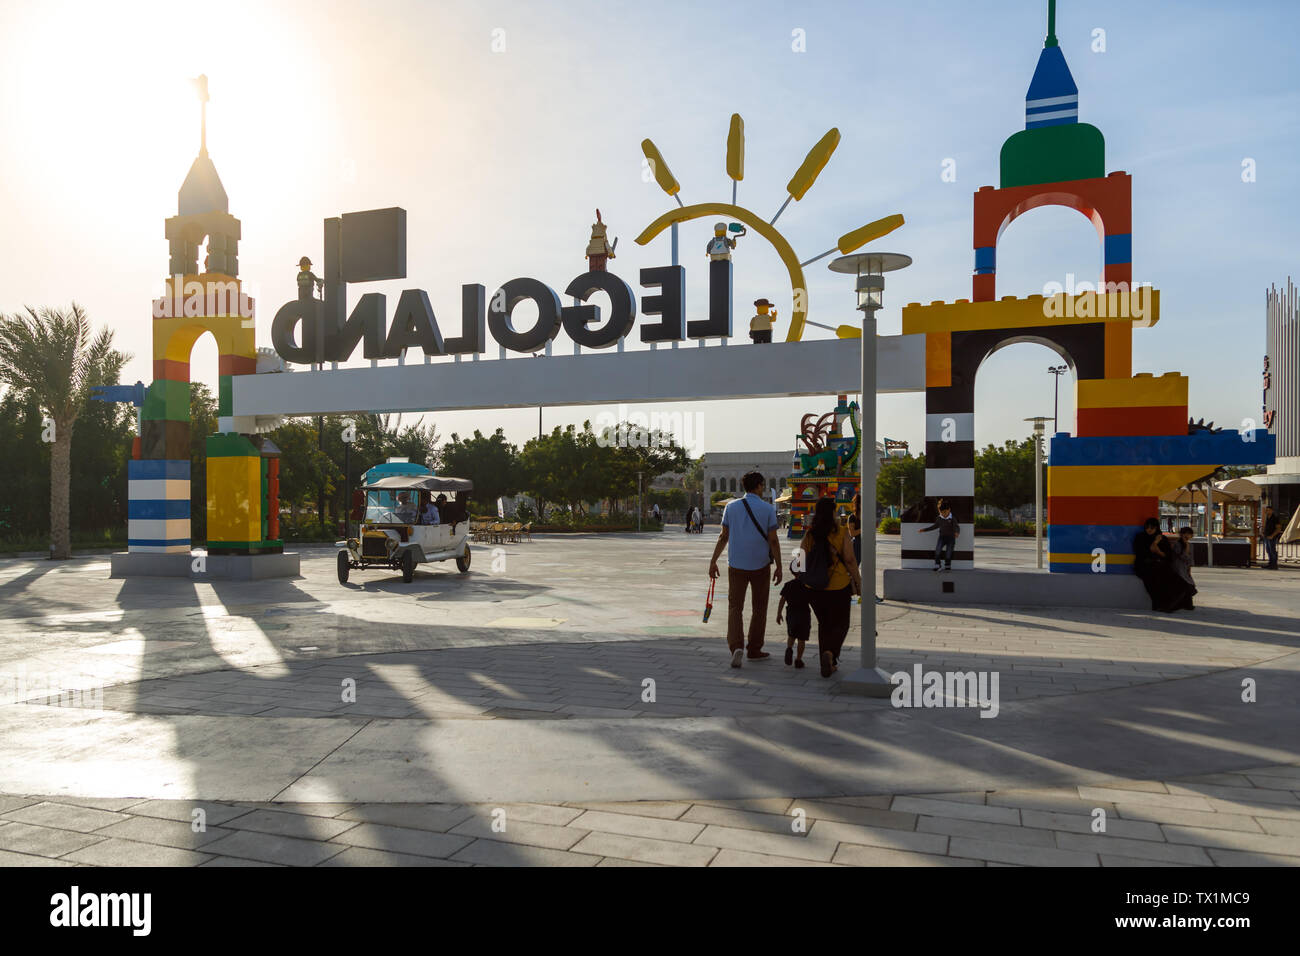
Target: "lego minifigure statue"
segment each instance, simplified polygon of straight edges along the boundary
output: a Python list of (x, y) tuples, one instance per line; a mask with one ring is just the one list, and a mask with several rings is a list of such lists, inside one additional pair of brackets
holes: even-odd
[(746, 234), (747, 230), (741, 225), (731, 231), (737, 231), (737, 239), (727, 238), (728, 227), (726, 223), (719, 222), (714, 224), (714, 236), (709, 241), (706, 248), (706, 253), (712, 261), (731, 261), (731, 251), (736, 247), (738, 238)]
[(606, 260), (616, 257), (615, 252), (617, 241), (611, 246), (607, 240), (607, 226), (602, 221), (599, 209), (596, 209), (596, 221), (591, 228), (591, 237), (585, 253), (589, 263), (589, 271), (606, 271)]
[(777, 314), (776, 310), (771, 308), (772, 304), (764, 297), (754, 301), (757, 312), (750, 320), (750, 338), (755, 343), (771, 343), (773, 326)]
[(299, 299), (310, 299), (315, 297), (314, 293), (323, 287), (323, 281), (315, 276), (311, 269), (312, 264), (310, 259), (304, 255), (299, 262), (300, 271), (297, 277)]

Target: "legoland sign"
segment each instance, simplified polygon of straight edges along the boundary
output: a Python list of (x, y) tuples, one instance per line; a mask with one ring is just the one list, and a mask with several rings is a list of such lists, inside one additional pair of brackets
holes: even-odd
[[(346, 283), (405, 277), (405, 211), (397, 208), (361, 212), (326, 221), (325, 259), (338, 264), (317, 280), (305, 258), (299, 278), (300, 296), (280, 307), (272, 323), (272, 346), (285, 360), (303, 364), (347, 361), (361, 344), (365, 359), (400, 358), (407, 349), (418, 348), (430, 356), (485, 353), (488, 333), (502, 348), (519, 353), (538, 352), (563, 329), (576, 344), (589, 349), (609, 348), (631, 333), (637, 319), (637, 298), (629, 284), (603, 267), (612, 252), (588, 253), (591, 270), (570, 280), (562, 295), (580, 304), (562, 305), (560, 295), (542, 280), (526, 277), (510, 279), (489, 297), (483, 284), (462, 285), (459, 334), (445, 337), (426, 291), (412, 288), (401, 292), (390, 322), (385, 295), (370, 292), (362, 296), (345, 320)], [(685, 268), (675, 265), (640, 269), (639, 285), (650, 292), (640, 297), (641, 312), (657, 321), (641, 323), (640, 341), (647, 343), (730, 337), (732, 324), (731, 259), (710, 257), (709, 318), (685, 321)], [(512, 318), (515, 308), (527, 299), (533, 301), (538, 314), (529, 328), (517, 328)], [(600, 292), (609, 300), (608, 314), (589, 300)], [(593, 226), (593, 245), (604, 240), (603, 223)], [(324, 289), (322, 298), (315, 297), (316, 288)]]

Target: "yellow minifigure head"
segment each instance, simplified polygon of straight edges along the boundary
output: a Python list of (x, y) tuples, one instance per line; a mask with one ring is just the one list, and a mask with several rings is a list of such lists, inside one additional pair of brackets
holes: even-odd
[(300, 271), (310, 271), (312, 264), (311, 260), (305, 256), (299, 260)]
[(721, 237), (726, 235), (727, 228), (726, 223), (721, 222), (715, 223), (713, 228), (715, 237)]
[(763, 315), (767, 315), (772, 305), (766, 298), (761, 298), (754, 301), (754, 304), (757, 309), (759, 314)]

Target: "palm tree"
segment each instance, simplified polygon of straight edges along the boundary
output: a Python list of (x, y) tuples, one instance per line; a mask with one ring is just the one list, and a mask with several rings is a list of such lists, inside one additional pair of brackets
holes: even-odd
[(96, 386), (116, 383), (124, 364), (131, 357), (112, 348), (113, 332), (106, 327), (92, 338), (92, 329), (84, 310), (74, 302), (70, 310), (26, 308), (26, 314), (0, 315), (0, 382), (15, 392), (33, 397), (52, 423), (51, 448), (50, 521), (52, 559), (71, 558), (69, 514), (70, 450), (74, 424)]

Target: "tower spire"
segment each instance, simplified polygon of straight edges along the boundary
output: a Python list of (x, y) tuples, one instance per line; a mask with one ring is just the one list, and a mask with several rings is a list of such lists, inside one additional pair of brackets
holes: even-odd
[(210, 98), (208, 91), (208, 79), (206, 74), (202, 74), (193, 81), (198, 91), (201, 107), (201, 139), (200, 156), (207, 156), (206, 139), (206, 105)]
[(1058, 41), (1055, 30), (1056, 14), (1056, 0), (1048, 0), (1048, 14), (1047, 35), (1045, 41), (1045, 47), (1054, 47), (1058, 46)]

